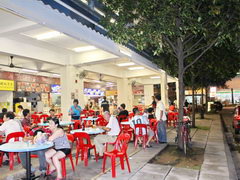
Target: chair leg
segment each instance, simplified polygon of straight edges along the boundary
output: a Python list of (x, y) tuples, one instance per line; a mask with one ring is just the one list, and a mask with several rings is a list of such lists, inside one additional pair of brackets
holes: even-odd
[(96, 147), (94, 145), (94, 151), (96, 162), (98, 162), (98, 156), (96, 151)]
[(124, 156), (120, 157), (120, 159), (121, 169), (124, 170)]
[(70, 153), (69, 157), (73, 171), (75, 171), (75, 167), (74, 166), (72, 154)]
[(2, 166), (3, 156), (3, 152), (0, 152), (0, 168)]
[(107, 156), (105, 154), (103, 157), (102, 171), (104, 174), (105, 172), (106, 160)]
[(111, 157), (112, 171), (112, 177), (115, 178), (116, 176), (116, 157), (114, 156)]
[(20, 156), (19, 158), (19, 153), (16, 153), (17, 157), (17, 160), (19, 164), (21, 163)]
[(88, 166), (88, 152), (89, 148), (84, 148), (84, 159), (83, 157), (84, 161), (84, 165), (87, 166)]
[(78, 163), (79, 151), (80, 151), (77, 147), (76, 156), (76, 167)]
[(134, 147), (137, 148), (138, 136), (135, 136), (135, 138)]
[(62, 173), (63, 178), (67, 177), (66, 176), (66, 165), (65, 158), (63, 158), (59, 161), (61, 161)]
[(13, 170), (14, 162), (14, 153), (13, 152), (9, 152), (9, 164), (10, 170)]
[(130, 167), (130, 165), (128, 160), (127, 153), (125, 156), (128, 168), (128, 171), (131, 172)]

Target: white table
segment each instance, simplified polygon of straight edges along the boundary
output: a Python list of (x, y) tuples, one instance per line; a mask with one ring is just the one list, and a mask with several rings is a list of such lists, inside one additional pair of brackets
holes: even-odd
[(17, 141), (19, 142), (13, 142), (7, 143), (0, 145), (0, 151), (9, 152), (22, 152), (26, 153), (26, 176), (27, 180), (31, 180), (31, 158), (30, 156), (31, 152), (36, 151), (47, 149), (53, 146), (53, 143), (51, 142), (47, 142), (43, 144), (37, 145), (39, 144), (31, 144), (27, 142), (21, 142)]
[(82, 118), (82, 120), (87, 121), (95, 121), (99, 118), (89, 117), (87, 118)]
[(98, 128), (85, 128), (85, 130), (83, 131), (82, 129), (78, 129), (70, 131), (71, 135), (72, 134), (79, 132), (85, 132), (86, 133), (90, 135), (100, 134), (106, 131), (102, 130), (104, 129)]
[[(71, 125), (75, 122), (67, 121), (60, 121), (60, 125), (62, 126), (66, 126)], [(38, 126), (49, 126), (49, 123), (38, 123)]]

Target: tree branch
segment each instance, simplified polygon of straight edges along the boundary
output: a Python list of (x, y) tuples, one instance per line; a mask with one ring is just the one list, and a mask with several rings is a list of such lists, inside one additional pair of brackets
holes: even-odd
[[(183, 45), (185, 45), (195, 37), (195, 35), (193, 36), (190, 35), (184, 39)], [(187, 40), (186, 41), (186, 39), (187, 39)]]
[(197, 49), (196, 49), (190, 53), (184, 56), (184, 59), (194, 54), (200, 50), (205, 48), (209, 46), (210, 45), (206, 45), (206, 46), (201, 47)]
[[(191, 46), (188, 50), (184, 51), (184, 55), (186, 53), (190, 53), (190, 51), (202, 41), (204, 37), (202, 36), (198, 41)], [(188, 56), (187, 54), (186, 56)]]
[(213, 42), (209, 44), (209, 46), (203, 51), (202, 52), (196, 59), (186, 66), (184, 68), (182, 72), (184, 74), (185, 71), (200, 59), (203, 55), (205, 53), (214, 45), (217, 40), (216, 38), (214, 41), (213, 39)]
[(176, 55), (177, 53), (176, 48), (172, 42), (171, 42), (169, 38), (164, 35), (163, 36), (163, 37), (171, 47), (173, 50)]

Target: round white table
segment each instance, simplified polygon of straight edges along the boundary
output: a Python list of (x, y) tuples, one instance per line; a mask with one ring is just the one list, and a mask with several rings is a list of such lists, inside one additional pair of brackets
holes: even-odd
[(26, 176), (27, 180), (31, 180), (31, 158), (30, 156), (31, 152), (36, 151), (47, 149), (53, 146), (53, 144), (52, 142), (48, 142), (41, 144), (32, 144), (28, 142), (21, 142), (17, 141), (19, 142), (13, 142), (7, 143), (0, 145), (0, 151), (9, 152), (22, 152), (26, 153)]
[(78, 129), (70, 131), (71, 135), (72, 134), (79, 132), (83, 132), (88, 133), (86, 134), (93, 135), (100, 134), (106, 131), (102, 130), (104, 129), (98, 128), (85, 128), (85, 130), (83, 131), (82, 129)]
[(130, 121), (124, 121), (126, 122), (121, 122), (121, 125), (130, 125)]
[(87, 118), (82, 118), (82, 120), (87, 121), (95, 121), (99, 118), (89, 117)]
[[(60, 121), (60, 125), (62, 126), (66, 126), (71, 125), (75, 122), (67, 121)], [(49, 126), (49, 123), (38, 123), (38, 126)]]

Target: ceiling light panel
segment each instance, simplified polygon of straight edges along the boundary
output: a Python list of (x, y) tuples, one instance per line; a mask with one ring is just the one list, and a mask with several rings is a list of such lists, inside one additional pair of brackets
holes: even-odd
[(160, 79), (162, 77), (158, 76), (153, 76), (149, 78), (153, 79)]

